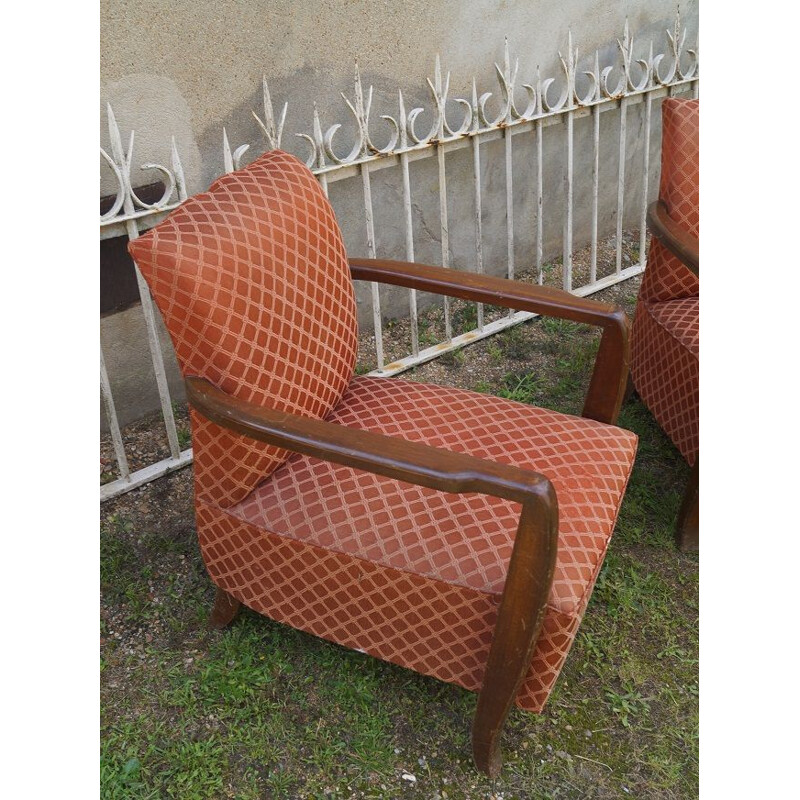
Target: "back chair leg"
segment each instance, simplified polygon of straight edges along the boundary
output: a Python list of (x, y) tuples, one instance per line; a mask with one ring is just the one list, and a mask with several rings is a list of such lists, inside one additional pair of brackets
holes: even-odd
[(691, 471), (678, 517), (676, 533), (676, 542), (679, 549), (683, 551), (697, 551), (699, 547), (699, 457), (697, 457)]
[(623, 397), (622, 404), (623, 405), (627, 404), (632, 398), (636, 390), (630, 373), (628, 375), (626, 386)]
[(218, 586), (214, 605), (208, 623), (210, 628), (217, 629), (221, 629), (225, 627), (233, 621), (237, 615), (241, 607), (241, 603)]

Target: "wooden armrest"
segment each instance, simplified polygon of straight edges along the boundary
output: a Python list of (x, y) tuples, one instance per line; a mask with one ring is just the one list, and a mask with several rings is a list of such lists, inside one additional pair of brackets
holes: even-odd
[(496, 305), (599, 326), (616, 323), (623, 312), (619, 307), (579, 297), (563, 290), (508, 279), (480, 273), (474, 273), (417, 263), (350, 257), (349, 261), (352, 277), (357, 280), (373, 281), (412, 288), (422, 291)]
[(353, 279), (385, 283), (534, 313), (599, 326), (603, 332), (582, 414), (585, 417), (612, 424), (616, 423), (626, 388), (630, 360), (629, 343), (629, 326), (626, 314), (620, 307), (579, 297), (562, 290), (482, 274), (465, 272), (434, 266), (398, 261), (349, 258)]
[(498, 774), (501, 762), (499, 736), (511, 706), (528, 669), (543, 620), (555, 568), (558, 538), (558, 506), (555, 491), (547, 478), (539, 473), (429, 446), (262, 407), (236, 399), (199, 377), (186, 377), (187, 400), (199, 413), (225, 428), (272, 445), (410, 483), (448, 492), (480, 492), (522, 503), (522, 507), (473, 726), (473, 751), (477, 766), (492, 775)]
[(663, 201), (659, 200), (649, 205), (647, 213), (647, 223), (652, 232), (666, 248), (682, 261), (684, 265), (699, 277), (699, 240), (677, 224), (668, 214), (667, 209)]
[(422, 444), (277, 410), (242, 401), (217, 388), (206, 379), (190, 376), (185, 379), (188, 402), (204, 416), (221, 426), (251, 438), (282, 448), (414, 484), (451, 493), (479, 492), (522, 503), (534, 496), (555, 498), (550, 482), (545, 476), (532, 471)]

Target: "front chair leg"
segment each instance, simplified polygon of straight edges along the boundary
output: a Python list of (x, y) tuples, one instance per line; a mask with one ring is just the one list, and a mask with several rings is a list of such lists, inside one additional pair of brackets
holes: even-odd
[(676, 532), (676, 543), (681, 551), (695, 551), (699, 549), (699, 456), (697, 456), (691, 471), (678, 517)]
[(473, 755), (477, 768), (493, 778), (500, 773), (502, 758), (499, 742), (505, 721), (522, 682), (530, 667), (532, 657), (542, 624), (553, 576), (557, 551), (558, 526), (557, 502), (552, 487), (548, 484), (548, 493), (523, 504), (519, 525), (500, 606), (495, 630), (472, 728)]
[(237, 615), (241, 607), (241, 603), (221, 588), (217, 587), (215, 602), (208, 623), (210, 628), (217, 629), (222, 629), (232, 622)]

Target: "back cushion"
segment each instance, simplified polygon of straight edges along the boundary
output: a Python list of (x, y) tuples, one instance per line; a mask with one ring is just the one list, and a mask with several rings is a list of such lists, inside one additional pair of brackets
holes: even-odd
[(695, 236), (699, 237), (699, 100), (668, 98), (662, 102), (662, 170), (659, 197), (665, 204), (670, 217)]
[[(339, 401), (353, 375), (357, 348), (357, 328), (354, 292), (341, 235), (331, 207), (312, 173), (296, 157), (273, 150), (243, 169), (220, 178), (205, 192), (189, 199), (158, 226), (130, 243), (128, 248), (149, 285), (173, 341), (182, 374), (202, 376), (226, 392), (243, 400), (309, 417), (324, 418)], [(289, 453), (224, 430), (192, 411), (195, 480), (198, 499), (224, 507), (236, 504), (288, 458)]]
[[(662, 102), (662, 130), (661, 175), (658, 198), (665, 203), (668, 215), (680, 226), (699, 239), (699, 99), (667, 98)], [(659, 302), (699, 295), (699, 278), (695, 275), (657, 239), (653, 236), (639, 298), (646, 302)]]

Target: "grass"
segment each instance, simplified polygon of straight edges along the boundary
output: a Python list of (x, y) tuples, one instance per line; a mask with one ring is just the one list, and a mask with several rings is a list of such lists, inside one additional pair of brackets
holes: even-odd
[(188, 425), (183, 424), (176, 427), (178, 443), (181, 451), (191, 446), (191, 431)]
[(458, 367), (463, 366), (466, 362), (466, 355), (462, 349), (448, 351), (439, 356), (440, 363), (441, 363), (448, 367)]
[[(472, 693), (287, 628), (247, 610), (225, 631), (211, 631), (203, 624), (214, 596), (199, 555), (193, 526), (190, 469), (179, 472), (103, 506), (101, 549), (101, 796), (110, 800), (239, 798), (470, 798), (693, 798), (698, 789), (698, 559), (673, 548), (673, 527), (688, 468), (636, 397), (624, 407), (619, 423), (640, 435), (637, 459), (609, 551), (572, 650), (543, 714), (511, 711), (504, 738), (505, 767), (495, 783), (474, 771), (469, 752), (469, 726), (477, 697)], [(579, 411), (597, 343), (595, 332), (569, 323), (535, 320), (454, 354), (453, 374), (470, 388), (572, 413)], [(499, 378), (469, 377), (468, 368), (481, 353), (502, 367)], [(525, 352), (545, 363), (538, 372), (526, 367)]]

